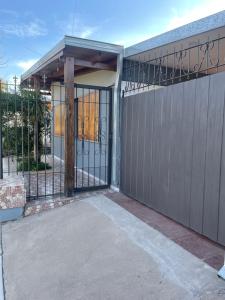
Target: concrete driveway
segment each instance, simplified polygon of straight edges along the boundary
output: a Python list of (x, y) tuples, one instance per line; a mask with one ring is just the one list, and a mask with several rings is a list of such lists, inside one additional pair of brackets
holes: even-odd
[(174, 299), (225, 299), (225, 282), (217, 278), (216, 271), (202, 262), (158, 232), (147, 225), (104, 196), (100, 195), (75, 202), (69, 205), (17, 221), (5, 224), (2, 229), (3, 259), (5, 290), (7, 300), (54, 300), (93, 299), (100, 300), (113, 299), (117, 300), (148, 299)]

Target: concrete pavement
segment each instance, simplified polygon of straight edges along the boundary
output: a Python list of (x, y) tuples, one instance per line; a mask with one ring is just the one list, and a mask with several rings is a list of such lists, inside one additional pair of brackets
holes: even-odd
[(5, 280), (6, 300), (33, 300), (102, 299), (130, 300), (135, 299), (172, 299), (225, 299), (225, 283), (216, 277), (216, 271), (156, 231), (104, 196), (99, 195), (56, 209), (37, 215), (3, 225), (4, 276)]
[(3, 278), (3, 269), (2, 265), (3, 259), (2, 244), (2, 226), (0, 222), (0, 300), (4, 300), (4, 293)]

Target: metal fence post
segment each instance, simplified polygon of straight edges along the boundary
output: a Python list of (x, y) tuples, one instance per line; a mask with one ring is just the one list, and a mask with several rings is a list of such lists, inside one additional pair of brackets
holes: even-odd
[[(2, 146), (2, 123), (0, 120), (0, 179), (3, 179), (3, 161)], [(1, 119), (1, 115), (0, 117)]]
[(3, 151), (2, 142), (2, 104), (1, 93), (2, 89), (1, 82), (0, 80), (0, 179), (3, 179), (3, 156), (2, 149)]

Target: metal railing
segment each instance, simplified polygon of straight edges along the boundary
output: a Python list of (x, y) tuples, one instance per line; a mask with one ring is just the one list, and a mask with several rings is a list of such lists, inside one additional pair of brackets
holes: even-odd
[[(1, 135), (0, 172), (3, 178), (10, 176), (22, 176), (24, 179), (24, 183), (26, 190), (27, 198), (30, 199), (63, 193), (63, 160), (56, 160), (54, 151), (56, 147), (53, 147), (55, 136), (54, 132), (55, 128), (55, 117), (54, 106), (62, 103), (61, 99), (56, 101), (49, 96), (49, 91), (34, 89), (31, 85), (23, 86), (17, 84), (16, 79), (14, 84), (2, 83), (0, 91), (0, 129)], [(58, 126), (62, 128), (62, 107), (59, 105), (60, 109), (59, 113)], [(63, 147), (63, 141), (61, 140), (58, 146), (60, 151)]]
[[(14, 176), (23, 176), (28, 200), (49, 196), (64, 194), (66, 168), (65, 161), (65, 119), (66, 115), (65, 98), (65, 92), (63, 83), (52, 84), (50, 90), (46, 88), (36, 89), (29, 84), (21, 86), (17, 84), (15, 79), (15, 84), (1, 84), (0, 93), (0, 150), (0, 171), (1, 177)], [(75, 85), (74, 90), (75, 101), (74, 124), (76, 129), (74, 137), (75, 152), (74, 173), (74, 190), (79, 191), (96, 189), (108, 187), (110, 183), (111, 169), (111, 89), (91, 86)]]
[(151, 86), (166, 86), (188, 80), (193, 79), (223, 71), (225, 70), (225, 37), (219, 37), (216, 39), (202, 43), (198, 42), (197, 45), (183, 49), (182, 44), (180, 50), (175, 49), (169, 53), (168, 51), (164, 54), (159, 55), (159, 53), (150, 54), (146, 51), (125, 60), (124, 58), (122, 80), (125, 82), (123, 90), (124, 94), (134, 91), (143, 89), (144, 90)]

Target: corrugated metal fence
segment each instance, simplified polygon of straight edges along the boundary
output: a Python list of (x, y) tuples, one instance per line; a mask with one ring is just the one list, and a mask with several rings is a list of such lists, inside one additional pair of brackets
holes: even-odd
[(122, 140), (121, 190), (126, 194), (217, 242), (225, 245), (225, 124), (224, 120), (225, 72), (173, 85), (126, 97), (122, 101)]

